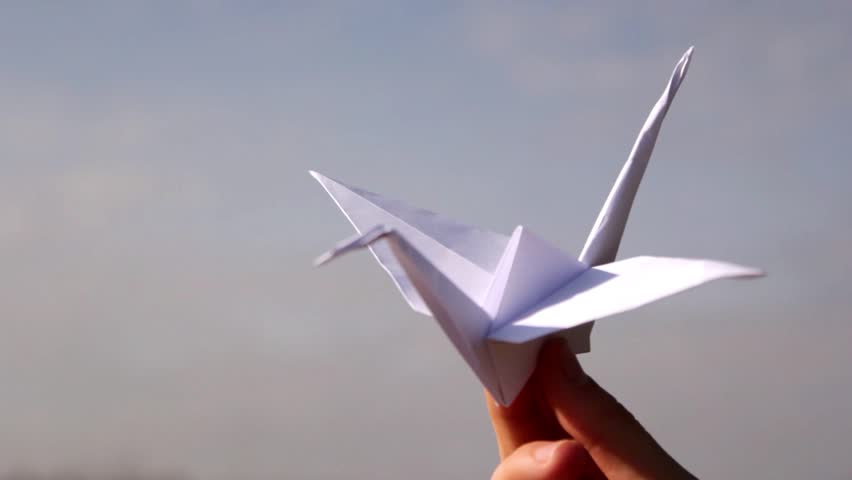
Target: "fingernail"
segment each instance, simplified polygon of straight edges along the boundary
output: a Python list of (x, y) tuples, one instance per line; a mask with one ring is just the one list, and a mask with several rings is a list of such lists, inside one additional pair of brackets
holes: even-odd
[(586, 380), (586, 376), (576, 356), (571, 349), (567, 341), (563, 341), (561, 346), (562, 368), (564, 374), (567, 381), (573, 383), (580, 383)]
[(533, 455), (535, 460), (540, 463), (545, 463), (549, 462), (554, 452), (560, 443), (558, 442), (551, 442), (547, 444), (539, 447), (534, 450)]

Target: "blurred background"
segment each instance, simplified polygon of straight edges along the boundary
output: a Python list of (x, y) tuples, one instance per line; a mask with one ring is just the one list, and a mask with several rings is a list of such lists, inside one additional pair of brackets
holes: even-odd
[(349, 224), (306, 171), (310, 169), (505, 234), (521, 222), (567, 251), (578, 253), (641, 125), (683, 51), (696, 45), (690, 72), (668, 116), (627, 228), (619, 257), (647, 254), (717, 258), (765, 268), (770, 276), (751, 282), (720, 282), (596, 324), (592, 352), (580, 358), (587, 370), (629, 408), (673, 455), (700, 477), (852, 479), (848, 440), (852, 432), (852, 295), (852, 202), (849, 121), (852, 104), (852, 3), (841, 1), (610, 2), (607, 6), (575, 2), (3, 2), (0, 15), (0, 479), (200, 479), (487, 478), (498, 460), (478, 383), (431, 319), (412, 313), (369, 254), (352, 255), (324, 269), (312, 269), (312, 258), (351, 232)]

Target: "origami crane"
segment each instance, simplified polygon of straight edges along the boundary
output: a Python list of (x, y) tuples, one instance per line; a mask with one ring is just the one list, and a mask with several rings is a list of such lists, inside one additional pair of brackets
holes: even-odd
[(578, 259), (561, 252), (521, 225), (509, 237), (465, 225), (343, 183), (311, 171), (359, 233), (317, 259), (318, 266), (354, 249), (368, 247), (415, 311), (433, 316), (481, 382), (500, 404), (510, 405), (534, 370), (538, 352), (545, 336), (562, 335), (576, 354), (590, 351), (590, 334), (594, 320), (621, 313), (716, 279), (757, 277), (764, 274), (757, 269), (711, 260), (643, 256), (614, 261), (633, 200), (650, 157), (663, 120), (688, 69), (692, 47), (680, 59), (662, 95), (650, 113), (596, 221)]

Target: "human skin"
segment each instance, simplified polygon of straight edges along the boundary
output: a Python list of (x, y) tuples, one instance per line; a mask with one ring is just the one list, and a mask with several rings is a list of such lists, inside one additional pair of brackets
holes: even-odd
[(496, 436), (501, 462), (493, 473), (492, 480), (543, 480), (596, 479), (632, 480), (643, 479), (695, 479), (692, 475), (672, 458), (641, 425), (629, 411), (585, 373), (577, 359), (563, 340), (555, 339), (545, 343), (540, 354), (537, 367), (530, 380), (514, 402), (508, 407), (501, 406), (486, 392), (487, 406)]

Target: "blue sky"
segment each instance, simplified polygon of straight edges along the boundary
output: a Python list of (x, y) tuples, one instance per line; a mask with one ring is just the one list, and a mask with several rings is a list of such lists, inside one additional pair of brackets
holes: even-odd
[(310, 169), (503, 233), (522, 223), (568, 251), (577, 253), (639, 129), (678, 57), (695, 44), (694, 63), (665, 124), (627, 229), (620, 256), (651, 254), (716, 258), (760, 266), (771, 274), (761, 281), (719, 283), (598, 324), (584, 365), (637, 415), (672, 453), (701, 477), (848, 478), (852, 468), (844, 443), (852, 430), (848, 277), (852, 266), (852, 199), (847, 120), (852, 106), (852, 11), (847, 2), (615, 2), (608, 6), (570, 2), (182, 2), (11, 4), (0, 6), (0, 157), (6, 173), (0, 180), (0, 312), (0, 382), (16, 386), (0, 406), (0, 467), (104, 469), (126, 464), (191, 472), (200, 478), (385, 478), (485, 477), (497, 460), (476, 381), (430, 320), (410, 312), (369, 256), (355, 256), (324, 270), (311, 269), (311, 258), (350, 232), (347, 224), (306, 170)]

